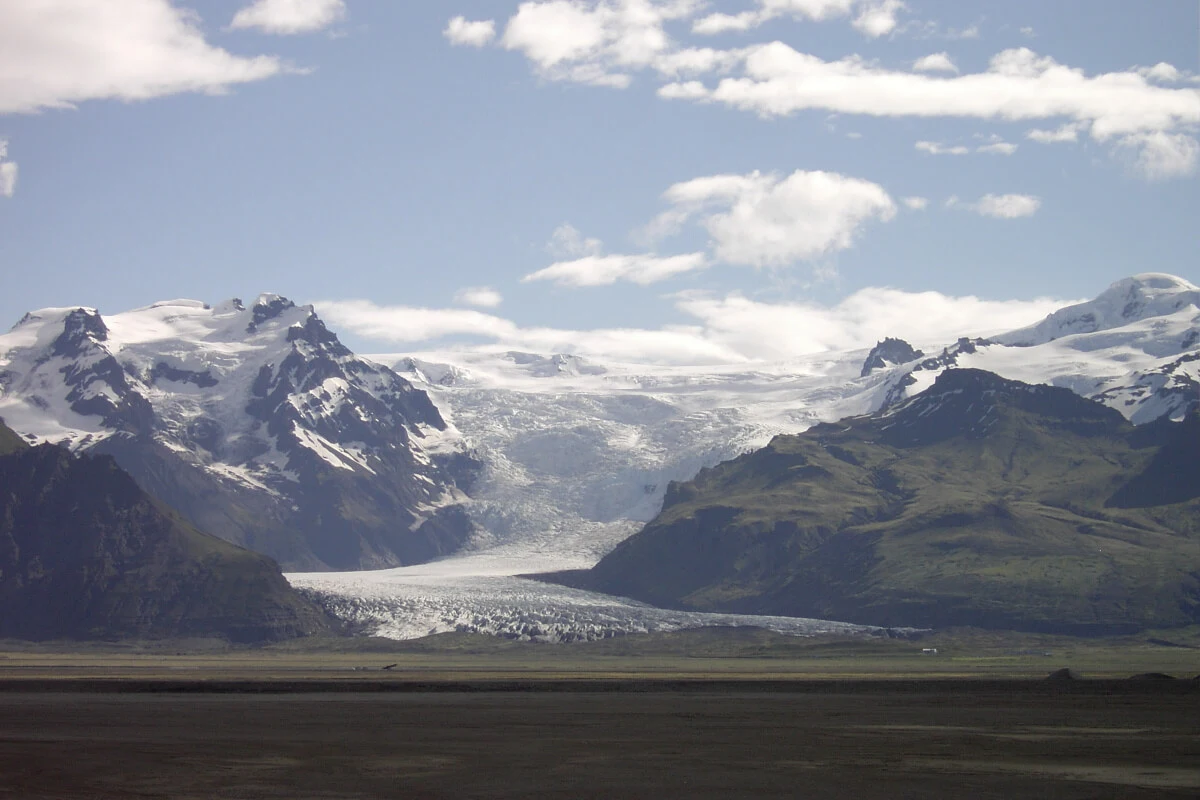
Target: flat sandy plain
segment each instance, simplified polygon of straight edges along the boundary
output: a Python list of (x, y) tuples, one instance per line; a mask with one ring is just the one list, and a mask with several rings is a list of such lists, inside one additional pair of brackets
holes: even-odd
[[(1200, 797), (1200, 680), (1128, 679), (1151, 665), (1190, 678), (1200, 671), (1200, 650), (1127, 641), (1119, 648), (1062, 640), (1012, 641), (974, 634), (942, 639), (937, 657), (919, 654), (930, 642), (795, 642), (751, 632), (699, 633), (584, 646), (518, 646), (465, 637), (401, 646), (383, 643), (226, 652), (139, 648), (0, 647), (0, 797), (29, 798), (659, 798), (668, 797), (1037, 798)], [(1045, 681), (1044, 677), (1067, 658), (1091, 680)]]

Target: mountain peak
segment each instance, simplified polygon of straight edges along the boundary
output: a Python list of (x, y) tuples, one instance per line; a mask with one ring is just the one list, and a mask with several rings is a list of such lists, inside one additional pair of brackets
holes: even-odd
[(62, 332), (54, 341), (52, 352), (55, 356), (76, 357), (89, 343), (96, 344), (107, 340), (109, 331), (101, 316), (95, 309), (85, 308), (77, 308), (67, 313), (64, 318)]
[(1087, 399), (1067, 389), (1045, 385), (1036, 385), (1005, 379), (993, 373), (976, 369), (947, 369), (939, 375), (931, 387), (883, 414), (881, 429), (889, 443), (899, 446), (927, 444), (959, 436), (982, 438), (990, 434), (1009, 412), (1014, 409), (1035, 414), (1078, 433), (1085, 434), (1095, 429), (1124, 423), (1120, 413), (1095, 401)]
[(1151, 318), (1169, 316), (1192, 307), (1193, 313), (1200, 313), (1200, 288), (1184, 279), (1164, 273), (1144, 273), (1117, 281), (1095, 299), (1058, 310), (1035, 325), (1014, 331), (993, 339), (1002, 344), (1016, 346), (1032, 346), (1046, 343), (1065, 336), (1110, 330)]
[(875, 370), (907, 363), (922, 358), (925, 354), (919, 350), (915, 350), (906, 340), (889, 337), (877, 343), (870, 352), (862, 368), (861, 377), (865, 377), (871, 374)]

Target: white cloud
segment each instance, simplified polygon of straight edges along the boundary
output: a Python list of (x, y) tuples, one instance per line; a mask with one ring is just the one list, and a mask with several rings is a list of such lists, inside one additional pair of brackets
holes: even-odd
[(0, 196), (10, 198), (14, 196), (18, 175), (18, 167), (16, 163), (7, 160), (8, 142), (0, 138)]
[(977, 152), (982, 153), (1009, 156), (1013, 155), (1018, 149), (1018, 145), (1002, 141), (997, 141), (977, 147)]
[(458, 291), (454, 298), (456, 303), (487, 308), (494, 308), (500, 306), (504, 300), (500, 292), (490, 287), (468, 287)]
[(812, 259), (850, 247), (863, 226), (871, 220), (892, 220), (897, 209), (886, 191), (877, 184), (829, 172), (799, 170), (786, 177), (756, 172), (746, 175), (727, 174), (699, 178), (672, 186), (663, 196), (673, 206), (649, 226), (663, 235), (697, 216), (710, 235), (715, 258), (726, 263), (759, 267), (787, 265), (796, 261)]
[(913, 70), (920, 72), (936, 72), (957, 73), (960, 71), (946, 52), (939, 53), (931, 54), (918, 59), (913, 63)]
[(167, 0), (124, 0), (120, 3), (85, 0), (58, 0), (54, 2), (0, 2), (0, 113), (27, 113), (49, 108), (65, 108), (90, 99), (143, 100), (183, 92), (221, 93), (238, 84), (265, 79), (286, 70), (275, 56), (240, 57), (208, 44), (193, 13), (173, 7)]
[(256, 0), (251, 5), (238, 11), (230, 24), (231, 29), (257, 29), (269, 34), (288, 35), (315, 32), (344, 19), (346, 11), (344, 0)]
[(944, 145), (940, 143), (922, 140), (915, 143), (915, 148), (923, 152), (933, 155), (966, 155), (971, 151), (968, 147), (959, 145), (953, 146)]
[(1123, 138), (1118, 142), (1120, 149), (1133, 151), (1132, 169), (1138, 176), (1154, 181), (1191, 176), (1197, 172), (1197, 166), (1200, 161), (1200, 144), (1191, 136), (1158, 131), (1131, 135)]
[(1025, 36), (1029, 38), (1036, 38), (1036, 33), (1034, 28), (1030, 26), (1026, 26), (1021, 28), (1020, 27), (1020, 32)]
[(602, 252), (603, 245), (600, 239), (584, 237), (579, 230), (569, 223), (563, 223), (552, 233), (551, 238), (544, 249), (552, 255), (563, 258), (576, 258), (597, 255)]
[(529, 0), (521, 3), (515, 15), (508, 21), (501, 43), (505, 48), (522, 52), (544, 78), (623, 88), (631, 82), (630, 72), (652, 66), (657, 59), (673, 49), (673, 43), (663, 29), (663, 22), (690, 17), (700, 6), (702, 0), (673, 0), (657, 3), (646, 0), (600, 0), (596, 2), (581, 0)]
[(1161, 62), (1151, 67), (1139, 67), (1135, 69), (1136, 72), (1146, 78), (1157, 81), (1170, 83), (1179, 81), (1189, 76), (1189, 73), (1182, 72), (1172, 65), (1165, 62)]
[(921, 348), (937, 347), (963, 336), (988, 336), (1027, 326), (1071, 302), (1044, 298), (1027, 301), (995, 301), (972, 297), (953, 297), (934, 292), (908, 292), (887, 288), (866, 288), (829, 307), (809, 302), (765, 303), (734, 294), (719, 296), (691, 292), (675, 297), (676, 309), (696, 320), (695, 324), (652, 329), (615, 329), (571, 330), (520, 326), (507, 319), (474, 311), (385, 306), (362, 300), (319, 302), (318, 311), (333, 327), (384, 343), (410, 345), (466, 335), (487, 341), (488, 347), (548, 353), (565, 352), (601, 359), (650, 364), (727, 364), (751, 361), (778, 361), (806, 354), (868, 348), (887, 336), (901, 336)]
[(8, 161), (4, 161), (0, 163), (0, 196), (8, 198), (13, 197), (16, 187), (18, 175), (18, 165), (14, 162)]
[(988, 336), (1011, 330), (1041, 319), (1064, 304), (1060, 301), (1043, 298), (1031, 301), (988, 301), (973, 296), (954, 297), (935, 292), (909, 292), (887, 288), (864, 288), (831, 307), (810, 303), (761, 303), (736, 294), (720, 297), (698, 295), (681, 297), (678, 308), (702, 321), (705, 338), (753, 359), (774, 361), (811, 353), (868, 348), (889, 335), (904, 338), (919, 347), (937, 347), (963, 336)]
[(854, 56), (833, 63), (796, 51), (780, 41), (750, 49), (743, 66), (744, 77), (723, 79), (709, 94), (712, 100), (767, 116), (786, 116), (805, 109), (876, 116), (952, 117), (1013, 120), (1054, 118), (1061, 115), (1092, 123), (1092, 136), (1102, 141), (1118, 135), (1171, 128), (1178, 125), (1200, 123), (1200, 93), (1152, 86), (1136, 73), (1110, 74), (1092, 77), (1025, 48), (1006, 50), (995, 56), (986, 72), (945, 78), (879, 69)]
[(451, 19), (442, 33), (452, 44), (477, 47), (482, 47), (491, 42), (496, 36), (496, 25), (494, 20), (476, 21), (468, 21), (464, 16), (458, 16)]
[(566, 262), (559, 262), (523, 277), (522, 282), (551, 281), (561, 286), (580, 287), (592, 287), (610, 285), (620, 281), (626, 281), (645, 286), (683, 273), (698, 270), (707, 266), (707, 257), (702, 253), (662, 257), (642, 254), (634, 255), (593, 255)]
[(892, 32), (897, 26), (897, 15), (908, 7), (900, 0), (758, 0), (758, 9), (732, 14), (718, 12), (707, 15), (695, 21), (692, 27), (693, 34), (712, 35), (729, 32), (743, 32), (760, 26), (769, 21), (786, 16), (799, 20), (823, 21), (848, 16), (857, 10), (857, 14), (852, 21), (852, 26), (869, 38), (875, 38)]
[(713, 89), (693, 81), (684, 92), (672, 83), (660, 89), (660, 96), (719, 103), (766, 117), (783, 117), (807, 110), (886, 117), (950, 117), (1017, 121), (1066, 117), (1073, 123), (1088, 127), (1093, 140), (1103, 142), (1153, 132), (1173, 132), (1200, 124), (1200, 92), (1156, 86), (1134, 71), (1091, 76), (1024, 48), (1006, 50), (994, 56), (986, 72), (945, 77), (881, 69), (854, 55), (832, 63), (797, 51), (780, 41), (745, 49), (739, 75), (721, 79)]
[(927, 198), (919, 196), (909, 196), (909, 197), (900, 198), (902, 202), (908, 209), (916, 211), (925, 210), (928, 206), (929, 202)]
[(908, 7), (900, 0), (878, 0), (861, 8), (860, 12), (852, 22), (853, 27), (868, 38), (877, 38), (888, 34), (895, 30), (898, 24), (897, 15)]
[(668, 84), (660, 88), (657, 93), (662, 99), (676, 99), (706, 101), (709, 97), (709, 91), (701, 81), (688, 81)]
[(1043, 144), (1074, 142), (1078, 141), (1078, 136), (1081, 126), (1077, 123), (1068, 123), (1054, 130), (1039, 129), (1032, 129), (1026, 132), (1026, 138)]
[(1019, 194), (1006, 194), (1002, 195), (986, 194), (977, 202), (966, 206), (971, 210), (981, 215), (1001, 219), (1012, 219), (1032, 216), (1041, 208), (1041, 199), (1035, 196)]
[(567, 353), (615, 360), (657, 364), (702, 364), (745, 362), (746, 357), (716, 342), (708, 341), (696, 326), (655, 329), (619, 329), (570, 330), (536, 327), (523, 328), (506, 319), (479, 312), (454, 309), (435, 309), (400, 306), (381, 306), (366, 300), (321, 301), (315, 304), (322, 317), (333, 326), (382, 343), (409, 345), (452, 337), (470, 336), (497, 343), (504, 348), (546, 353)]

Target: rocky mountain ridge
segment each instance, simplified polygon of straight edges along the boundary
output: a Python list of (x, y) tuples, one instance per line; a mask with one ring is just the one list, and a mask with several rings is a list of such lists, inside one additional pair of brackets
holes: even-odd
[(460, 507), (476, 465), (426, 394), (386, 367), (355, 356), (328, 330), (313, 310), (275, 295), (263, 295), (248, 308), (236, 299), (214, 307), (192, 301), (168, 301), (108, 318), (89, 308), (48, 309), (28, 314), (0, 342), (0, 410), (29, 442), (54, 442), (81, 453), (110, 454), (144, 487), (199, 526), (227, 540), (267, 554), (293, 569), (386, 567), (427, 560), (457, 550), (474, 530)]

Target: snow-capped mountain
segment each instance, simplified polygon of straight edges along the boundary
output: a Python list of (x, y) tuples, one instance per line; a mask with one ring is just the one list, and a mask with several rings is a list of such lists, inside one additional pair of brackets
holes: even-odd
[(380, 357), (430, 394), (484, 463), (469, 511), (484, 532), (472, 545), (503, 553), (515, 548), (551, 568), (584, 568), (657, 513), (668, 483), (766, 444), (777, 433), (798, 433), (816, 424), (872, 412), (921, 392), (947, 367), (979, 368), (1018, 381), (1056, 385), (1108, 404), (1138, 424), (1164, 415), (1176, 419), (1200, 399), (1200, 290), (1188, 282), (1169, 275), (1147, 274), (1120, 281), (1091, 302), (1062, 309), (1035, 326), (988, 339), (965, 337), (928, 355), (901, 340), (888, 338), (871, 350), (827, 353), (782, 363), (704, 367), (659, 367), (595, 362), (574, 356), (468, 351)]
[(1137, 425), (1165, 416), (1177, 420), (1200, 401), (1200, 289), (1186, 280), (1166, 274), (1148, 273), (1121, 280), (1093, 300), (1059, 310), (1035, 325), (988, 339), (963, 339), (931, 358), (925, 358), (897, 368), (888, 403), (917, 394), (932, 384), (940, 372), (952, 366), (990, 371), (1010, 379), (1059, 386), (1100, 401), (1117, 410)]
[(456, 550), (473, 531), (461, 509), (462, 489), (475, 467), (427, 395), (391, 370), (353, 355), (323, 324), (311, 307), (299, 307), (279, 296), (263, 295), (248, 308), (235, 299), (214, 307), (196, 301), (170, 301), (107, 317), (90, 308), (46, 309), (29, 313), (0, 341), (0, 415), (30, 442), (54, 442), (78, 451), (110, 453), (145, 488), (180, 511), (204, 530), (270, 555), (291, 568), (380, 568), (427, 560)]
[[(369, 573), (289, 576), (346, 616), (374, 623), (383, 634), (406, 637), (450, 629), (534, 636), (548, 626), (561, 639), (587, 627), (587, 637), (646, 629), (646, 608), (594, 594), (571, 595), (569, 611), (554, 616), (559, 590), (513, 576), (540, 571), (588, 568), (659, 512), (668, 483), (767, 444), (773, 436), (876, 411), (920, 392), (948, 367), (972, 367), (1029, 383), (1054, 384), (1103, 401), (1138, 424), (1164, 415), (1176, 419), (1200, 399), (1200, 307), (1195, 286), (1178, 278), (1150, 273), (1121, 281), (1092, 302), (1061, 310), (1033, 327), (982, 340), (971, 330), (955, 343), (884, 341), (876, 349), (815, 354), (786, 362), (687, 367), (600, 362), (569, 355), (475, 349), (354, 358), (309, 310), (266, 295), (252, 309), (173, 302), (107, 318), (79, 308), (35, 313), (0, 339), (0, 416), (30, 438), (116, 453), (144, 486), (213, 531), (276, 555), (296, 568), (389, 566), (460, 551), (434, 564)], [(341, 536), (324, 515), (332, 508), (368, 533)]]

